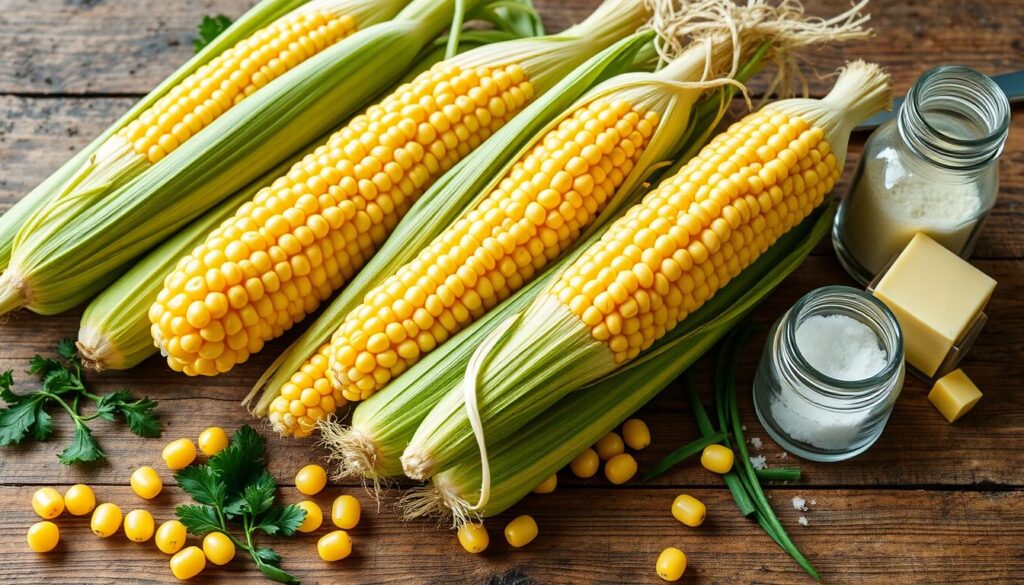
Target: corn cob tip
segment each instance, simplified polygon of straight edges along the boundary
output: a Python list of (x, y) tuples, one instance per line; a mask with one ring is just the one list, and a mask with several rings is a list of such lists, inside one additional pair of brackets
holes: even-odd
[(381, 455), (376, 443), (370, 435), (351, 426), (341, 424), (334, 416), (318, 421), (316, 427), (320, 430), (321, 440), (319, 445), (328, 449), (327, 462), (332, 470), (331, 478), (336, 481), (360, 479), (379, 505), (388, 477), (381, 469)]
[(411, 479), (419, 481), (423, 481), (432, 477), (435, 471), (435, 466), (428, 453), (417, 445), (410, 445), (406, 448), (401, 457), (401, 461), (404, 474)]
[(431, 518), (436, 519), (442, 522), (446, 519), (451, 519), (451, 528), (457, 530), (467, 523), (480, 521), (479, 515), (471, 510), (470, 504), (458, 496), (454, 490), (448, 489), (439, 482), (433, 481), (428, 484), (407, 490), (400, 499), (398, 505), (403, 520), (408, 521)]
[(99, 349), (102, 345), (82, 341), (83, 335), (80, 331), (79, 338), (75, 343), (79, 356), (84, 367), (89, 370), (97, 372), (101, 372), (107, 369), (107, 365), (104, 358), (105, 353)]
[(28, 305), (27, 284), (23, 278), (15, 272), (10, 269), (0, 274), (0, 318), (6, 318), (10, 313)]

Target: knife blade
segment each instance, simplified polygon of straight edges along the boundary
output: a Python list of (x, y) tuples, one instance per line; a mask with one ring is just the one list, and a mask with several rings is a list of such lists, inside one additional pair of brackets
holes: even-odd
[[(1011, 104), (1024, 101), (1024, 70), (1013, 72), (990, 77), (1003, 91), (1007, 96)], [(905, 98), (897, 98), (894, 102), (892, 111), (887, 111), (877, 114), (854, 128), (855, 132), (872, 130), (895, 116), (903, 102)]]

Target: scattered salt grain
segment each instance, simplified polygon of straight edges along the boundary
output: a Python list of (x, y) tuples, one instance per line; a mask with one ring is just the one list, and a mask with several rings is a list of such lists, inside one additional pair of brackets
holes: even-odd
[(778, 455), (779, 459), (783, 459), (784, 460), (788, 458), (789, 453), (784, 451)]
[(792, 504), (794, 509), (802, 511), (807, 511), (808, 509), (806, 505), (806, 500), (799, 496), (794, 496), (792, 499)]
[(762, 470), (767, 468), (766, 458), (763, 454), (758, 456), (753, 456), (749, 457), (752, 467), (756, 470)]
[(763, 442), (760, 438), (756, 437), (751, 437), (750, 442), (751, 446), (756, 450), (761, 450), (763, 446)]
[(809, 524), (808, 520), (806, 516), (800, 516), (798, 520), (799, 524), (802, 526), (808, 526)]
[(816, 505), (816, 500), (813, 499), (809, 501), (809, 504), (812, 506)]

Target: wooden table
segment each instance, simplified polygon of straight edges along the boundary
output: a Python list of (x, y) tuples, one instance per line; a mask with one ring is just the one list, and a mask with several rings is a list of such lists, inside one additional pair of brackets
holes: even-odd
[[(781, 520), (829, 584), (1024, 583), (1024, 314), (1024, 113), (1018, 108), (1001, 166), (1002, 195), (975, 253), (974, 263), (1000, 282), (989, 309), (990, 322), (964, 366), (986, 394), (975, 411), (951, 426), (928, 404), (922, 384), (909, 380), (884, 436), (867, 454), (844, 464), (801, 463), (803, 480), (769, 491)], [(532, 495), (491, 523), (492, 547), (478, 558), (463, 553), (452, 534), (429, 524), (399, 522), (389, 499), (378, 509), (357, 485), (332, 486), (317, 498), (325, 507), (338, 492), (350, 493), (362, 499), (366, 518), (354, 532), (355, 553), (343, 563), (325, 564), (314, 554), (315, 537), (305, 536), (275, 543), (288, 568), (307, 583), (500, 583), (503, 575), (515, 583), (657, 583), (653, 563), (664, 546), (680, 546), (691, 560), (685, 583), (808, 583), (812, 581), (753, 524), (738, 515), (721, 481), (691, 461), (652, 483), (611, 488), (604, 480), (578, 481), (565, 472), (554, 495)], [(0, 0), (0, 210), (5, 209), (85, 144), (189, 55), (196, 24), (203, 14), (240, 15), (248, 0)], [(109, 455), (109, 463), (90, 469), (66, 468), (56, 460), (57, 446), (69, 440), (69, 423), (60, 416), (54, 442), (0, 450), (0, 583), (171, 583), (166, 557), (152, 546), (131, 544), (121, 535), (104, 542), (89, 533), (87, 518), (61, 517), (62, 545), (46, 557), (27, 552), (23, 534), (35, 520), (28, 503), (37, 486), (89, 483), (100, 497), (129, 509), (143, 506), (126, 485), (133, 468), (158, 463), (165, 439), (196, 435), (210, 424), (233, 428), (252, 421), (238, 401), (292, 334), (228, 375), (212, 379), (190, 379), (170, 373), (157, 358), (131, 372), (96, 375), (91, 380), (104, 390), (125, 386), (158, 399), (166, 430), (164, 440), (137, 440), (119, 427), (98, 422), (94, 431)], [(928, 67), (962, 62), (990, 74), (1024, 67), (1024, 5), (1018, 0), (874, 0), (875, 39), (815, 53), (809, 61), (826, 73), (845, 59), (859, 57), (888, 65), (900, 94)], [(754, 314), (760, 331), (746, 353), (738, 379), (747, 389), (767, 325), (805, 292), (824, 284), (851, 284), (826, 243)], [(21, 313), (0, 328), (0, 368), (22, 371), (32, 354), (50, 352), (56, 340), (76, 333), (79, 310), (48, 319)], [(639, 455), (642, 469), (697, 435), (675, 385), (641, 412), (653, 429), (654, 444)], [(313, 440), (284, 440), (267, 430), (274, 475), (286, 486), (299, 466), (320, 456)], [(670, 502), (682, 491), (706, 501), (710, 517), (701, 529), (685, 529), (668, 514)], [(501, 537), (503, 524), (520, 512), (533, 514), (540, 526), (540, 538), (523, 550), (510, 550)], [(588, 13), (597, 0), (537, 1), (553, 31)], [(249, 562), (240, 558), (226, 567), (208, 570), (198, 581), (223, 583), (264, 582)], [(749, 436), (764, 439), (768, 464), (782, 464), (780, 449), (769, 441), (754, 416), (747, 390), (740, 401)], [(159, 520), (169, 519), (183, 495), (172, 487), (147, 506)], [(819, 0), (810, 7), (811, 13), (833, 14), (846, 7), (846, 0)], [(796, 511), (789, 501), (797, 494), (814, 503), (807, 512)], [(828, 82), (812, 79), (812, 90), (819, 95)], [(862, 139), (855, 138), (850, 158), (855, 161)], [(284, 497), (295, 501), (298, 492), (285, 486)], [(696, 367), (706, 380), (707, 360)]]

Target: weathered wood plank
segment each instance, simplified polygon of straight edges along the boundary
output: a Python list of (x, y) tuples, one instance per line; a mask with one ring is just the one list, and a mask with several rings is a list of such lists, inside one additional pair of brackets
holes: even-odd
[[(0, 96), (0, 111), (7, 113), (0, 121), (0, 158), (4, 172), (0, 174), (0, 213), (6, 210), (118, 118), (133, 102), (127, 98), (69, 98), (61, 99)], [(1019, 228), (1024, 201), (1024, 116), (1016, 116), (1013, 120), (1008, 142), (1001, 161), (1001, 195), (974, 252), (976, 258), (1024, 258), (1024, 232)], [(840, 195), (845, 192), (859, 153), (863, 137), (855, 136), (851, 145), (845, 178), (835, 192)], [(815, 253), (831, 254), (824, 244)]]
[[(737, 514), (726, 490), (691, 490), (709, 506), (709, 519), (698, 529), (685, 528), (669, 515), (676, 489), (630, 490), (590, 489), (557, 491), (549, 496), (532, 496), (511, 511), (488, 522), (492, 545), (479, 557), (463, 552), (451, 533), (424, 522), (401, 523), (387, 504), (378, 515), (364, 492), (347, 490), (363, 501), (364, 519), (351, 533), (355, 545), (352, 557), (332, 565), (316, 558), (315, 542), (328, 528), (289, 539), (265, 539), (284, 557), (284, 565), (305, 583), (378, 583), (479, 584), (515, 569), (534, 583), (622, 584), (659, 582), (653, 570), (658, 553), (667, 546), (677, 546), (688, 555), (687, 584), (744, 583), (801, 584), (812, 582), (755, 524)], [(1024, 493), (819, 490), (815, 491), (773, 490), (774, 507), (795, 541), (822, 573), (823, 582), (835, 584), (1014, 583), (1024, 575), (1024, 557), (1019, 543), (1024, 536)], [(87, 518), (63, 516), (56, 520), (63, 533), (59, 549), (44, 556), (25, 551), (24, 532), (36, 520), (28, 504), (32, 488), (0, 487), (0, 561), (7, 584), (35, 584), (49, 581), (93, 585), (130, 581), (141, 584), (172, 582), (166, 558), (152, 543), (129, 543), (121, 532), (103, 541), (89, 532)], [(118, 503), (124, 511), (145, 506), (159, 522), (172, 518), (172, 507), (184, 501), (177, 489), (168, 489), (153, 502), (142, 502), (127, 487), (100, 487), (99, 499)], [(515, 550), (505, 543), (500, 530), (515, 514), (529, 513), (539, 522), (540, 536), (527, 547)], [(202, 582), (267, 583), (247, 559), (238, 558), (222, 569), (209, 565)], [(795, 511), (789, 501), (796, 494), (816, 501), (808, 512)], [(314, 499), (326, 507), (339, 490), (330, 488)], [(284, 499), (297, 501), (298, 492), (284, 487)], [(798, 526), (798, 517), (807, 516), (809, 527)]]
[[(1024, 468), (1010, 464), (1024, 448), (1024, 400), (1018, 381), (1024, 377), (1024, 316), (1018, 308), (1024, 289), (1024, 261), (985, 261), (978, 265), (1001, 282), (989, 309), (990, 321), (964, 366), (986, 395), (973, 412), (953, 426), (948, 424), (925, 399), (926, 390), (917, 380), (909, 380), (886, 432), (873, 450), (849, 463), (821, 464), (778, 459), (781, 452), (767, 437), (753, 413), (749, 389), (763, 340), (772, 321), (805, 293), (825, 283), (843, 283), (847, 280), (833, 257), (813, 257), (755, 312), (758, 333), (745, 351), (739, 374), (741, 407), (750, 436), (763, 439), (769, 465), (801, 463), (804, 473), (802, 484), (817, 486), (838, 485), (874, 486), (929, 485), (971, 486), (982, 483), (1024, 487)], [(58, 434), (54, 442), (5, 449), (0, 460), (0, 484), (97, 482), (117, 484), (125, 481), (135, 467), (158, 462), (162, 442), (173, 438), (196, 435), (207, 426), (218, 425), (231, 429), (248, 422), (256, 424), (238, 403), (275, 355), (286, 346), (291, 336), (275, 341), (268, 349), (228, 374), (212, 379), (191, 379), (170, 372), (158, 358), (152, 358), (133, 371), (105, 373), (91, 377), (101, 389), (126, 387), (159, 400), (167, 434), (163, 440), (138, 441), (122, 428), (100, 421), (95, 424), (96, 436), (108, 453), (112, 464), (91, 469), (67, 469), (54, 457), (73, 430), (66, 417), (56, 414)], [(77, 333), (77, 313), (47, 319), (21, 313), (0, 329), (0, 369), (15, 369), (19, 374), (34, 353), (50, 353), (57, 339)], [(642, 468), (650, 466), (672, 450), (697, 436), (677, 385), (668, 389), (640, 414), (650, 422), (655, 444), (638, 455)], [(320, 455), (312, 440), (277, 439), (267, 430), (272, 450), (279, 454), (274, 472), (289, 477), (300, 465)], [(694, 461), (658, 479), (660, 485), (719, 485), (718, 479), (702, 470)], [(710, 361), (705, 360), (697, 365), (698, 381), (706, 382)], [(583, 483), (602, 486), (603, 478)], [(567, 474), (564, 482), (578, 483)]]

